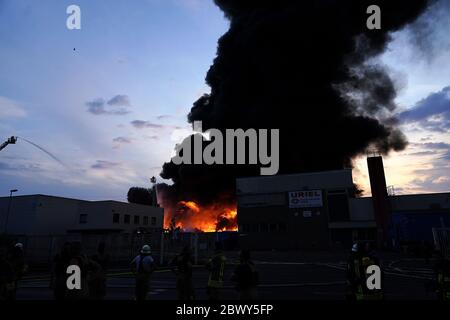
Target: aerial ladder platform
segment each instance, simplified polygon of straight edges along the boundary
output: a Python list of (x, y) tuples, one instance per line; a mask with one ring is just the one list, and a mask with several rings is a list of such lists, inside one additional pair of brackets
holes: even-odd
[(7, 145), (12, 144), (16, 144), (17, 140), (17, 137), (13, 136), (12, 136), (5, 141), (5, 142), (0, 145), (0, 151), (4, 149)]

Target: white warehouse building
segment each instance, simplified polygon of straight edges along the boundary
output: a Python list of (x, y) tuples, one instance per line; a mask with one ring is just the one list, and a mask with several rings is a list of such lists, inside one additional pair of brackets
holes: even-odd
[(89, 201), (59, 197), (38, 194), (32, 195), (5, 197), (0, 197), (0, 233), (5, 233), (21, 236), (39, 236), (75, 234), (103, 234), (132, 233), (138, 231), (159, 231), (163, 229), (164, 217), (164, 209), (159, 207), (114, 201)]

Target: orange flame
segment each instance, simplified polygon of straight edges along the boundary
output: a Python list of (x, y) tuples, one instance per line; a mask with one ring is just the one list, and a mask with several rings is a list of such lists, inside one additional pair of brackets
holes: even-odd
[(192, 201), (181, 201), (180, 200), (179, 205), (183, 205), (195, 212), (198, 213), (200, 210), (199, 206), (194, 202)]
[(227, 231), (237, 231), (237, 211), (235, 203), (231, 205), (229, 204), (217, 203), (206, 206), (201, 206), (193, 200), (189, 201), (179, 201), (176, 207), (169, 210), (165, 207), (165, 228), (169, 229), (174, 227), (187, 231), (216, 232)]

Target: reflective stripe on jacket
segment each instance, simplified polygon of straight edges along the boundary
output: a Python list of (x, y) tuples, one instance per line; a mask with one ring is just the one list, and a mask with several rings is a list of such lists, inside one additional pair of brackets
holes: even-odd
[(226, 260), (225, 256), (221, 253), (216, 255), (209, 261), (208, 265), (210, 272), (210, 274), (208, 282), (208, 286), (211, 287), (216, 287), (218, 288), (223, 286), (223, 282), (225, 265)]

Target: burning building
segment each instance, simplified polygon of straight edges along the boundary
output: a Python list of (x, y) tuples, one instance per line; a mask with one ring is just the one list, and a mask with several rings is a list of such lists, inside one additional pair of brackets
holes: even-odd
[(349, 248), (354, 241), (372, 241), (382, 245), (394, 245), (410, 242), (433, 241), (433, 228), (439, 228), (446, 224), (450, 224), (450, 193), (411, 195), (388, 195), (381, 156), (368, 157), (372, 197), (355, 198), (351, 169), (284, 175), (279, 176), (242, 178), (237, 180), (238, 220), (241, 246), (253, 249), (322, 249), (343, 245)]
[(233, 205), (227, 206), (222, 203), (213, 204), (206, 206), (201, 206), (193, 201), (179, 201), (165, 222), (165, 225), (171, 228), (179, 228), (186, 231), (203, 232), (237, 231), (237, 208)]
[[(403, 150), (408, 143), (394, 120), (396, 91), (395, 83), (381, 65), (373, 62), (376, 56), (383, 53), (390, 39), (390, 34), (414, 22), (418, 16), (426, 10), (429, 0), (370, 1), (364, 0), (328, 1), (262, 0), (214, 0), (230, 21), (230, 28), (218, 41), (217, 55), (206, 76), (206, 81), (212, 90), (195, 102), (188, 116), (188, 122), (202, 121), (203, 131), (214, 128), (224, 132), (228, 129), (280, 129), (279, 174), (283, 177), (299, 173), (340, 170), (351, 165), (352, 159), (373, 147), (385, 154), (392, 150)], [(236, 190), (236, 179), (259, 175), (259, 167), (252, 165), (201, 165), (166, 162), (160, 177), (172, 180), (173, 185), (159, 185), (160, 198), (166, 213), (166, 228), (171, 224), (190, 229), (208, 230), (235, 229)], [(367, 6), (378, 4), (382, 9), (382, 29), (368, 30), (366, 24)], [(347, 176), (345, 184), (337, 189), (349, 195), (353, 184)], [(286, 178), (268, 177), (266, 181), (290, 180)]]

